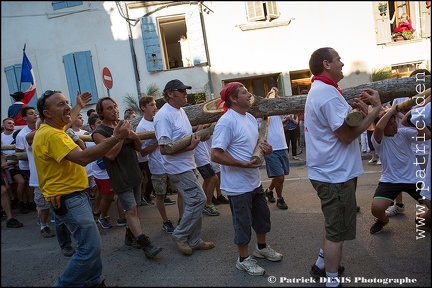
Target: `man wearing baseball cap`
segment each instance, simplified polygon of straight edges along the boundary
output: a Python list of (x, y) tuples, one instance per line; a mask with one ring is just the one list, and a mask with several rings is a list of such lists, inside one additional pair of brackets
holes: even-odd
[[(166, 102), (154, 117), (154, 126), (156, 139), (159, 145), (165, 170), (168, 175), (169, 180), (175, 185), (179, 192), (178, 197), (178, 201), (183, 201), (184, 212), (178, 211), (182, 217), (172, 234), (173, 239), (176, 243), (179, 251), (186, 255), (191, 255), (194, 250), (206, 250), (216, 247), (213, 242), (204, 242), (201, 237), (202, 231), (202, 222), (201, 215), (206, 201), (206, 197), (202, 188), (193, 170), (197, 168), (194, 157), (194, 151), (201, 139), (199, 135), (193, 133), (191, 124), (185, 112), (182, 108), (187, 101), (187, 90), (193, 87), (184, 84), (179, 79), (174, 79), (167, 83), (163, 92), (164, 99)], [(191, 144), (187, 147), (179, 151), (169, 155), (165, 150), (165, 145), (183, 138), (187, 136), (191, 136)]]

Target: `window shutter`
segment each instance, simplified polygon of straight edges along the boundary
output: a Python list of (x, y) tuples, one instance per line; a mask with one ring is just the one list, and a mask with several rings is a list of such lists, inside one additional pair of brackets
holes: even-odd
[[(95, 77), (91, 56), (91, 52), (89, 51), (80, 52), (74, 53), (75, 62), (78, 80), (79, 85), (81, 93), (86, 92), (92, 92), (92, 99), (87, 105), (96, 103), (98, 99), (98, 94), (96, 86)], [(75, 103), (77, 91), (73, 91), (75, 92), (70, 94), (70, 97)]]
[(206, 51), (204, 41), (202, 26), (200, 13), (197, 6), (191, 6), (191, 9), (186, 13), (185, 18), (187, 29), (187, 36), (194, 65), (206, 63), (207, 62)]
[(421, 37), (424, 38), (431, 37), (431, 16), (429, 10), (427, 9), (424, 1), (420, 1), (419, 6), (420, 4), (420, 11), (421, 31)]
[[(9, 90), (9, 94), (16, 93), (14, 92), (20, 91), (24, 92), (27, 91), (31, 84), (29, 83), (21, 83), (20, 80), (21, 78), (22, 64), (18, 64), (6, 67), (5, 68), (5, 72)], [(36, 93), (28, 104), (28, 106), (36, 108), (37, 104), (37, 95)], [(11, 101), (11, 105), (14, 101), (12, 97), (10, 97)]]
[(246, 8), (248, 21), (252, 21), (265, 20), (265, 16), (263, 6), (262, 1), (247, 1), (246, 4)]
[[(10, 94), (14, 93), (19, 90), (17, 78), (14, 66), (7, 66), (9, 67), (5, 67), (5, 71), (8, 87), (9, 91), (9, 95)], [(10, 101), (11, 104), (15, 102), (14, 101), (12, 97), (9, 97), (11, 102)]]
[(143, 38), (145, 57), (146, 58), (147, 70), (150, 72), (159, 71), (163, 71), (163, 64), (159, 39), (159, 36), (157, 32), (156, 27), (151, 17), (142, 17), (141, 20), (142, 38)]
[(75, 106), (76, 96), (76, 91), (80, 90), (79, 84), (78, 82), (78, 78), (75, 66), (75, 62), (73, 53), (68, 54), (63, 56), (63, 61), (65, 68), (66, 77), (68, 86), (69, 97), (71, 106)]
[(277, 2), (275, 1), (268, 1), (267, 3), (266, 1), (268, 17), (271, 19), (274, 19), (279, 18), (279, 13), (277, 7)]
[(382, 15), (381, 17), (378, 7), (379, 2), (375, 1), (372, 1), (372, 6), (373, 14), (375, 25), (376, 40), (377, 44), (383, 44), (391, 42), (391, 33), (389, 16), (389, 10), (387, 11), (387, 15), (383, 17)]
[(52, 4), (53, 10), (58, 10), (70, 7), (79, 6), (77, 5), (82, 5), (82, 1), (52, 1)]

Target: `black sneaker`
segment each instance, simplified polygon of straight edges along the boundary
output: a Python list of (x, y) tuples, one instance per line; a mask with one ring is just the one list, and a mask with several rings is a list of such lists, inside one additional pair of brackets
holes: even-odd
[(164, 200), (164, 204), (167, 205), (175, 205), (176, 203), (176, 201), (172, 200), (168, 197), (167, 196)]
[(273, 191), (268, 189), (268, 187), (265, 191), (265, 194), (267, 198), (268, 202), (273, 203), (277, 202), (276, 201), (276, 200), (273, 195)]
[(150, 259), (157, 255), (158, 253), (162, 251), (162, 248), (152, 245), (152, 244), (148, 236), (147, 236), (143, 234), (137, 238), (137, 243), (144, 252), (146, 257)]
[(47, 226), (40, 230), (41, 235), (45, 238), (51, 238), (56, 236), (56, 234)]
[(385, 223), (380, 221), (377, 219), (376, 218), (376, 222), (371, 226), (370, 231), (371, 234), (375, 234), (381, 232), (381, 230), (382, 230), (384, 226), (388, 224), (389, 220), (386, 222)]
[(169, 220), (165, 222), (163, 222), (162, 230), (170, 234), (173, 233), (173, 232), (175, 229), (171, 221)]
[(220, 202), (216, 197), (212, 196), (212, 203), (215, 205), (217, 205), (222, 204)]
[[(310, 271), (310, 275), (315, 278), (326, 277), (326, 273), (325, 269), (321, 269), (315, 264), (313, 264)], [(339, 266), (338, 273), (339, 278), (344, 273), (345, 269), (343, 266)]]
[(277, 207), (280, 209), (284, 210), (288, 209), (288, 207), (283, 198), (283, 197), (279, 198), (278, 197), (277, 203)]
[(222, 195), (219, 195), (216, 199), (222, 204), (229, 204), (229, 200)]
[(23, 223), (22, 223), (17, 220), (18, 219), (12, 218), (8, 220), (7, 219), (6, 226), (8, 228), (19, 228), (23, 226)]

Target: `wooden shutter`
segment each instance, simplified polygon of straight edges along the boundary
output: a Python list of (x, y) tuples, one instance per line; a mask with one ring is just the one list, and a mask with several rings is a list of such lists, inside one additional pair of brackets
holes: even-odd
[(268, 1), (266, 2), (267, 8), (267, 15), (269, 19), (274, 19), (279, 18), (279, 13), (277, 7), (277, 2), (275, 1)]
[(87, 91), (92, 93), (92, 100), (87, 104), (95, 104), (99, 98), (95, 82), (94, 72), (91, 57), (90, 51), (71, 53), (63, 56), (63, 60), (68, 86), (69, 97), (71, 106), (75, 106), (77, 91), (83, 92)]
[[(6, 67), (5, 68), (5, 72), (8, 85), (8, 88), (9, 94), (16, 93), (14, 92), (20, 91), (24, 92), (27, 91), (31, 84), (29, 83), (20, 83), (22, 67), (22, 64), (18, 64)], [(34, 107), (36, 110), (37, 102), (37, 94), (35, 94), (27, 106)], [(12, 97), (10, 97), (11, 101), (11, 105), (14, 101)]]
[(187, 30), (187, 36), (189, 43), (190, 50), (192, 58), (192, 63), (195, 65), (200, 64), (207, 63), (207, 59), (203, 33), (202, 27), (201, 16), (199, 11), (198, 6), (191, 6), (191, 9), (186, 13), (185, 18)]
[(426, 38), (431, 37), (431, 19), (430, 10), (427, 9), (425, 3), (425, 1), (420, 1), (419, 3), (420, 9), (420, 13), (421, 29), (420, 34), (422, 38)]
[(150, 72), (159, 71), (163, 71), (163, 63), (161, 53), (161, 49), (160, 45), (159, 36), (157, 32), (156, 26), (153, 22), (153, 19), (150, 17), (142, 17), (141, 20), (142, 38), (143, 38), (145, 58), (146, 58), (147, 70)]
[(380, 2), (376, 1), (372, 1), (372, 6), (373, 14), (375, 25), (375, 35), (377, 44), (383, 44), (388, 43), (392, 41), (391, 37), (390, 20), (389, 10), (387, 11), (387, 15), (385, 16), (381, 16), (379, 11), (378, 6)]
[(247, 1), (246, 4), (246, 8), (248, 21), (252, 21), (265, 20), (266, 18), (264, 12), (262, 1)]

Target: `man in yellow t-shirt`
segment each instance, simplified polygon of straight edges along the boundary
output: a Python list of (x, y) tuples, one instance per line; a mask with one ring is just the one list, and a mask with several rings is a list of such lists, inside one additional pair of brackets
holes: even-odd
[[(51, 207), (56, 213), (56, 221), (64, 223), (71, 232), (77, 243), (76, 247), (77, 253), (74, 254), (65, 270), (58, 278), (55, 285), (64, 287), (73, 286), (79, 287), (90, 286), (106, 286), (101, 279), (102, 270), (101, 251), (101, 240), (98, 228), (94, 220), (91, 206), (88, 196), (84, 191), (88, 183), (87, 176), (84, 166), (106, 154), (114, 145), (128, 137), (133, 128), (129, 122), (120, 121), (114, 129), (113, 136), (95, 146), (82, 150), (65, 132), (65, 126), (71, 123), (71, 108), (67, 99), (60, 91), (47, 90), (38, 100), (37, 106), (40, 117), (43, 122), (35, 134), (32, 147), (40, 188), (46, 199), (51, 202)], [(86, 103), (83, 99), (91, 99), (91, 93), (86, 92), (77, 96), (77, 103), (83, 107)]]

